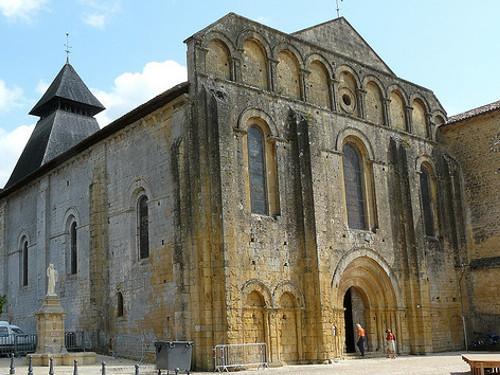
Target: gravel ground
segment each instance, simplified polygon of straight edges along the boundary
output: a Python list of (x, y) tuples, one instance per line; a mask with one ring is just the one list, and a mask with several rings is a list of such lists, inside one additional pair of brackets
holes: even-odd
[[(366, 374), (373, 375), (387, 375), (391, 374), (398, 375), (463, 375), (470, 374), (467, 364), (461, 360), (460, 353), (444, 353), (422, 356), (407, 356), (399, 357), (394, 360), (383, 358), (350, 359), (327, 365), (312, 365), (290, 366), (260, 370), (251, 370), (235, 372), (235, 374), (244, 375), (314, 374), (319, 375), (325, 374), (360, 375)], [(134, 362), (122, 359), (115, 359), (111, 357), (98, 356), (98, 362), (107, 361), (107, 375), (116, 375), (121, 374), (134, 375)], [(100, 375), (100, 365), (78, 367), (78, 375)], [(16, 363), (16, 375), (24, 375), (28, 373), (24, 358), (17, 358)], [(9, 375), (9, 358), (0, 358), (0, 375)], [(67, 375), (72, 374), (72, 366), (57, 366), (55, 370), (55, 375)], [(140, 373), (146, 375), (155, 374), (154, 366), (147, 364), (141, 366)], [(34, 375), (48, 375), (48, 367), (37, 367), (33, 371)]]

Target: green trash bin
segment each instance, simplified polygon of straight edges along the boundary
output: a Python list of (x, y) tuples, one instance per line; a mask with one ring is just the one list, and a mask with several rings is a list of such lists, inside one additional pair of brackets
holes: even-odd
[(190, 375), (193, 343), (192, 341), (155, 341), (156, 355), (156, 366), (158, 370), (167, 370), (167, 375), (172, 371), (177, 375), (181, 372), (184, 372)]

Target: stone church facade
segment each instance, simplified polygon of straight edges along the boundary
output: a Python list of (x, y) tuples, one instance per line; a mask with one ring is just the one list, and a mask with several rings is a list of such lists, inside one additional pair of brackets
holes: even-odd
[[(462, 175), (461, 136), (452, 136), (459, 125), (447, 122), (446, 112), (432, 91), (397, 77), (343, 17), (289, 35), (231, 13), (187, 39), (188, 81), (169, 90), (98, 131), (93, 116), (103, 108), (68, 64), (32, 112), (41, 118), (27, 147), (6, 187), (0, 193), (0, 294), (7, 294), (8, 307), (4, 317), (33, 330), (35, 313), (45, 293), (47, 264), (54, 263), (61, 277), (57, 289), (66, 310), (66, 327), (70, 330), (100, 331), (103, 336), (100, 351), (112, 350), (113, 337), (123, 335), (193, 340), (195, 367), (212, 369), (214, 344), (266, 342), (271, 364), (322, 362), (354, 351), (354, 323), (359, 322), (367, 329), (368, 351), (383, 352), (386, 328), (395, 331), (399, 353), (422, 353), (460, 349), (464, 343), (462, 310), (474, 311), (474, 277), (460, 265), (469, 265), (472, 225), (469, 210), (480, 202), (469, 200), (467, 178)], [(488, 254), (476, 258), (499, 257), (498, 241), (492, 240)], [(494, 327), (500, 314), (498, 306), (487, 312)], [(498, 238), (498, 225), (482, 236)], [(498, 175), (486, 183), (498, 187)], [(489, 266), (477, 272), (492, 273)]]

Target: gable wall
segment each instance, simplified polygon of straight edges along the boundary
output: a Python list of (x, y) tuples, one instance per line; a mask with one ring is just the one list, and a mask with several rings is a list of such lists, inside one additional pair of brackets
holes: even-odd
[[(339, 306), (337, 292), (333, 279), (339, 267), (350, 259), (366, 257), (374, 259), (390, 273), (397, 302), (390, 313), (382, 308), (367, 320), (376, 320), (379, 325), (370, 327), (369, 350), (383, 350), (382, 326), (395, 325), (400, 337), (400, 350), (415, 352), (447, 350), (461, 346), (458, 285), (454, 269), (455, 251), (448, 240), (447, 203), (451, 196), (437, 197), (439, 237), (424, 238), (419, 181), (420, 163), (428, 158), (435, 166), (438, 182), (451, 178), (438, 167), (445, 153), (434, 140), (434, 125), (430, 123), (432, 137), (425, 138), (412, 134), (411, 103), (414, 97), (424, 97), (429, 106), (427, 116), (442, 112), (437, 100), (426, 90), (323, 49), (234, 16), (229, 16), (188, 41), (188, 68), (193, 81), (192, 94), (200, 115), (199, 128), (211, 128), (219, 136), (217, 143), (210, 143), (219, 152), (221, 202), (213, 201), (209, 212), (221, 210), (222, 253), (217, 245), (210, 249), (224, 260), (219, 264), (212, 263), (212, 273), (224, 276), (226, 310), (223, 321), (226, 326), (202, 327), (216, 331), (214, 345), (222, 342), (245, 343), (246, 309), (255, 308), (247, 304), (250, 292), (259, 291), (270, 320), (264, 329), (273, 361), (280, 363), (289, 359), (280, 343), (285, 322), (280, 321), (280, 299), (284, 289), (290, 290), (297, 303), (303, 299), (307, 303), (301, 306), (297, 326), (300, 349), (297, 354), (299, 360), (322, 360), (343, 353), (343, 338), (331, 337), (334, 330), (343, 335), (343, 306)], [(247, 151), (247, 128), (253, 119), (264, 122), (270, 130), (270, 139), (276, 152), (277, 178), (280, 210), (278, 215), (252, 215), (250, 208)], [(353, 230), (348, 227), (342, 166), (342, 140), (350, 135), (364, 145), (372, 172), (377, 214), (373, 215), (372, 230)], [(370, 80), (380, 84), (385, 99), (395, 87), (404, 95), (405, 130), (392, 127), (387, 101), (383, 101), (385, 117), (383, 124), (375, 124), (365, 118), (364, 87)], [(270, 86), (267, 90), (253, 86), (242, 76), (240, 51), (247, 37), (260, 42), (267, 54)], [(297, 100), (277, 91), (276, 57), (283, 48), (295, 54), (301, 66), (302, 97)], [(330, 108), (317, 106), (308, 102), (308, 63), (320, 60), (329, 72)], [(204, 60), (208, 43), (214, 39), (224, 41), (230, 54), (232, 77), (230, 81), (221, 79)], [(354, 94), (353, 111), (340, 102), (337, 78), (342, 70), (349, 73), (356, 88), (346, 86), (345, 91)], [(406, 155), (398, 167), (391, 164), (390, 142), (395, 142)], [(395, 184), (401, 184), (400, 198), (395, 198)], [(273, 170), (268, 170), (268, 178), (272, 178)], [(252, 333), (261, 328), (252, 326)]]

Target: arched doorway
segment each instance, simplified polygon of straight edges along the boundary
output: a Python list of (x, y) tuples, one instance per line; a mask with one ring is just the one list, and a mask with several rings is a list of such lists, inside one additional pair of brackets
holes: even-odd
[(345, 292), (343, 305), (344, 309), (344, 321), (345, 343), (345, 353), (356, 353), (356, 329), (355, 325), (358, 323), (365, 327), (367, 326), (365, 317), (366, 309), (365, 303), (366, 298), (362, 294), (362, 292), (355, 287), (351, 287)]
[(383, 353), (385, 349), (385, 331), (388, 327), (394, 331), (398, 340), (402, 339), (403, 331), (401, 327), (401, 321), (398, 311), (393, 282), (384, 268), (373, 258), (366, 256), (361, 256), (347, 262), (339, 267), (333, 281), (333, 308), (343, 310), (344, 314), (338, 319), (337, 325), (344, 328), (340, 342), (343, 347), (337, 349), (338, 355), (345, 353), (352, 353), (356, 352), (355, 343), (356, 339), (355, 330), (355, 324), (359, 323), (365, 328), (367, 336), (367, 351)]

